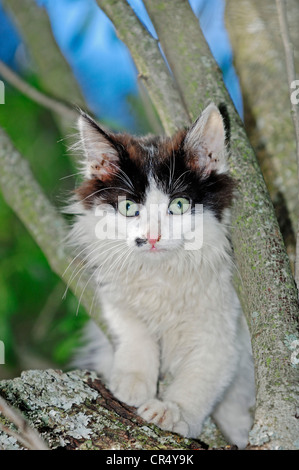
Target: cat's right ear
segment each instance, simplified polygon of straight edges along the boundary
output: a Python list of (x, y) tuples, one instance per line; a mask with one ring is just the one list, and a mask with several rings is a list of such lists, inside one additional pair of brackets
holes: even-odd
[(226, 160), (226, 133), (223, 118), (217, 106), (213, 102), (210, 105), (206, 107), (199, 117), (191, 127), (187, 133), (185, 140), (185, 148), (188, 157), (187, 159), (188, 163), (193, 169), (197, 169), (207, 176), (213, 171), (221, 173), (227, 171)]
[(89, 116), (85, 113), (82, 112), (78, 120), (78, 127), (80, 134), (80, 143), (84, 153), (85, 158), (84, 162), (85, 176), (89, 178), (95, 177), (103, 181), (109, 180), (118, 169), (119, 157), (118, 153), (114, 145), (112, 135), (104, 130)]

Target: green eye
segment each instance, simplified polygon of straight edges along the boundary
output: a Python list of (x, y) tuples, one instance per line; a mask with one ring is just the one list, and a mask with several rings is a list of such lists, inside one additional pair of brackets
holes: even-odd
[(186, 198), (182, 197), (178, 197), (176, 198), (175, 198), (170, 202), (168, 210), (170, 214), (175, 215), (180, 215), (184, 214), (188, 210), (190, 206), (190, 201)]
[(133, 201), (125, 199), (121, 201), (120, 201), (118, 205), (118, 209), (121, 215), (128, 217), (134, 217), (139, 215), (139, 209), (138, 204)]

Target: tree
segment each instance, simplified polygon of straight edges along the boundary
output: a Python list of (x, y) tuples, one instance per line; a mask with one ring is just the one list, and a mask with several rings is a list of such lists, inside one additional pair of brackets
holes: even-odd
[[(187, 125), (196, 118), (202, 108), (211, 101), (227, 104), (231, 120), (231, 150), (230, 165), (232, 174), (238, 182), (238, 193), (233, 207), (232, 238), (237, 268), (235, 283), (250, 329), (255, 362), (257, 397), (254, 426), (251, 432), (251, 443), (262, 448), (296, 448), (297, 431), (296, 406), (297, 393), (296, 389), (297, 371), (296, 348), (298, 344), (297, 326), (298, 316), (298, 294), (274, 209), (255, 155), (246, 135), (243, 125), (233, 106), (223, 83), (221, 74), (211, 54), (188, 2), (180, 0), (169, 2), (158, 0), (145, 0), (145, 4), (152, 20), (172, 75), (163, 59), (157, 41), (151, 37), (136, 17), (127, 3), (120, 0), (96, 0), (113, 22), (119, 36), (128, 46), (146, 88), (163, 126), (165, 133), (169, 134), (182, 125)], [(62, 240), (66, 229), (65, 222), (59, 218), (34, 181), (21, 156), (14, 149), (6, 134), (1, 131), (0, 146), (1, 165), (4, 169), (1, 185), (6, 200), (20, 215), (22, 219), (42, 248), (56, 272), (61, 276), (69, 261), (66, 248), (56, 253), (52, 242), (48, 247), (46, 230), (42, 230), (44, 221), (36, 217), (40, 210), (46, 215), (45, 226), (55, 219), (54, 231), (50, 239)], [(87, 310), (91, 311), (92, 286), (90, 284), (82, 299)], [(8, 181), (12, 181), (18, 195), (17, 203), (9, 190)], [(101, 320), (97, 310), (95, 318), (101, 325)], [(17, 178), (18, 168), (25, 178)], [(34, 208), (33, 213), (27, 210), (29, 206)], [(12, 167), (12, 161), (20, 162)]]
[[(280, 33), (279, 19), (275, 2), (240, 1), (237, 6), (235, 2), (228, 0), (226, 4), (226, 23), (234, 51), (234, 61), (241, 82), (245, 109), (245, 127), (259, 161), (277, 216), (291, 261), (294, 263), (295, 247), (295, 235), (297, 230), (298, 206), (296, 144), (293, 125), (290, 116), (290, 92), (285, 64), (285, 53)], [(299, 13), (296, 3), (288, 0), (288, 20), (293, 45), (298, 44), (298, 37), (297, 26)], [(298, 67), (298, 51), (295, 49), (295, 60)], [(256, 53), (259, 49), (264, 53)]]

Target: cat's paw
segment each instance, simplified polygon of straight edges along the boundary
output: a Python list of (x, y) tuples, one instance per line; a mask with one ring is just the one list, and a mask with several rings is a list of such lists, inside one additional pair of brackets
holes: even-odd
[(188, 423), (183, 420), (179, 406), (175, 403), (170, 401), (163, 401), (156, 399), (151, 399), (139, 407), (138, 413), (143, 419), (147, 421), (155, 424), (162, 429), (170, 431), (175, 432), (185, 437), (187, 437), (189, 433), (189, 428)]
[(125, 403), (131, 406), (137, 407), (146, 401), (154, 396), (156, 392), (156, 388), (153, 384), (149, 384), (145, 377), (142, 373), (117, 373), (113, 375), (110, 381), (109, 388), (116, 398)]

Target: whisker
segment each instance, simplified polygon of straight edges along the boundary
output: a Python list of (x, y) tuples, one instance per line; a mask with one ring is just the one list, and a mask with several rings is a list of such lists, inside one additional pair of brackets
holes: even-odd
[[(72, 282), (76, 276), (78, 274), (76, 273), (75, 275), (75, 273), (84, 262), (86, 258), (83, 258), (75, 267), (67, 282), (66, 288), (62, 297), (64, 299), (65, 299), (68, 291)], [(91, 247), (87, 246), (71, 261), (63, 274), (63, 278), (64, 277), (67, 271), (73, 263), (78, 256), (80, 256), (81, 253), (90, 248)], [(91, 246), (92, 246), (95, 244), (93, 243)]]
[[(134, 260), (134, 257), (130, 257), (132, 258), (128, 261), (130, 262), (126, 265), (126, 279), (125, 283), (128, 284), (128, 281), (129, 269)], [(134, 250), (132, 247), (130, 255), (131, 254), (132, 254)]]
[[(171, 188), (172, 192), (173, 192), (178, 189), (179, 185), (178, 184), (179, 180), (186, 174), (191, 172), (191, 170), (187, 170), (181, 174), (176, 180), (172, 186)], [(185, 185), (186, 187), (186, 184)]]
[(174, 175), (175, 169), (175, 156), (174, 151), (173, 140), (171, 141), (172, 145), (172, 157), (170, 161), (170, 165), (169, 168), (170, 172), (170, 176), (168, 188), (168, 192), (170, 192), (170, 188), (171, 188)]
[[(101, 253), (106, 253), (104, 252), (100, 252), (97, 257), (95, 257), (91, 260), (86, 263), (86, 260), (91, 256), (93, 252), (97, 250), (100, 247), (96, 247), (95, 249), (88, 253), (88, 255), (81, 260), (79, 264), (75, 267), (68, 281), (66, 289), (63, 296), (64, 299), (66, 295), (70, 285), (77, 276), (83, 269), (83, 272), (77, 282), (75, 290), (76, 293), (76, 291), (81, 278), (84, 272), (86, 272), (89, 267), (103, 254)], [(114, 242), (114, 240), (110, 242)], [(96, 241), (99, 242), (99, 240)], [(90, 247), (85, 247), (88, 248)], [(81, 268), (79, 267), (82, 266)]]
[(83, 202), (87, 199), (103, 191), (105, 191), (111, 189), (117, 189), (122, 190), (126, 192), (130, 192), (130, 193), (135, 195), (135, 193), (126, 188), (120, 187), (104, 187), (106, 188), (102, 188), (90, 194), (83, 199), (82, 199), (79, 201)]
[(59, 180), (62, 180), (72, 177), (79, 175), (83, 174), (81, 173), (83, 172), (79, 172), (69, 175), (59, 178)]
[[(108, 257), (103, 264), (103, 265), (101, 265), (97, 268), (91, 274), (84, 287), (79, 298), (78, 303), (77, 309), (76, 312), (76, 316), (78, 313), (82, 298), (87, 287), (87, 286), (91, 280), (94, 275), (97, 274), (99, 269), (102, 270), (103, 266), (109, 259), (110, 258), (108, 255)], [(112, 256), (115, 254), (113, 253), (109, 255)]]
[(116, 260), (110, 265), (110, 267), (106, 273), (105, 273), (107, 277), (109, 275), (114, 266), (117, 262), (119, 258), (121, 258), (124, 254), (123, 249), (124, 251), (124, 247), (122, 247), (116, 252), (112, 254), (115, 255), (119, 253), (120, 252), (121, 252), (120, 256), (118, 256)]
[(82, 249), (72, 260), (68, 265), (64, 272), (63, 272), (62, 276), (63, 278), (70, 267), (81, 254), (85, 251), (89, 249), (96, 244), (100, 242), (100, 240), (96, 240), (96, 241)]
[(78, 304), (76, 312), (76, 317), (78, 314), (78, 313), (81, 302), (83, 296), (87, 286), (91, 280), (97, 270), (95, 270), (91, 275), (85, 285), (82, 291), (78, 301)]
[(120, 177), (119, 173), (124, 177), (123, 181), (127, 182), (127, 183), (131, 188), (134, 192), (134, 186), (131, 180), (127, 174), (120, 168), (115, 164), (112, 162), (109, 163), (116, 168), (118, 172), (116, 174), (117, 177)]
[[(108, 249), (103, 252), (99, 252), (99, 254), (90, 260), (78, 271), (74, 277), (75, 277), (84, 269), (83, 273), (82, 273), (77, 281), (77, 287), (79, 283), (84, 272), (94, 264), (95, 264), (95, 260), (96, 261), (102, 257), (103, 257), (103, 255), (112, 250), (118, 248), (114, 246), (111, 247), (111, 245)], [(94, 250), (88, 255), (90, 256), (96, 250)], [(113, 252), (112, 254), (114, 254)]]
[(128, 258), (132, 253), (134, 249), (134, 248), (130, 247), (132, 248), (129, 247), (126, 251), (126, 252), (124, 253), (128, 255), (124, 256), (124, 259), (122, 263), (119, 268), (118, 273), (121, 273), (124, 265), (127, 261)]

